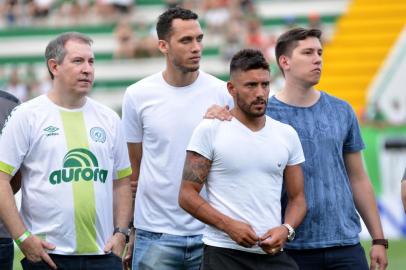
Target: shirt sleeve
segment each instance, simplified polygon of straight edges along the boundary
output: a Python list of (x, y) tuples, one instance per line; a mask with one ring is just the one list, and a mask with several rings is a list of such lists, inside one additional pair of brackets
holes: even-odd
[(130, 93), (130, 89), (127, 89), (123, 99), (122, 114), (122, 119), (126, 141), (132, 143), (138, 143), (142, 142), (143, 134), (143, 129), (142, 122), (141, 118), (138, 113), (137, 107), (133, 99), (134, 99)]
[(130, 163), (129, 158), (128, 150), (125, 138), (124, 133), (122, 122), (120, 119), (117, 119), (117, 126), (116, 130), (117, 132), (114, 143), (114, 179), (120, 179), (129, 176), (132, 172)]
[(346, 138), (345, 138), (343, 146), (343, 151), (346, 152), (357, 152), (363, 150), (365, 147), (364, 143), (361, 136), (361, 133), (358, 121), (351, 107), (348, 104), (349, 108), (348, 107), (349, 115), (349, 126)]
[(291, 134), (291, 138), (290, 143), (291, 141), (289, 152), (290, 153), (289, 158), (287, 165), (290, 166), (296, 165), (304, 162), (305, 160), (303, 149), (300, 140), (296, 131), (291, 127), (290, 128)]
[(195, 152), (201, 155), (210, 160), (213, 160), (213, 147), (212, 124), (214, 120), (208, 119), (204, 119), (195, 129), (192, 135), (188, 145), (187, 150)]
[(29, 117), (20, 106), (12, 112), (10, 116), (5, 124), (0, 136), (0, 171), (8, 174), (13, 176), (17, 171), (22, 163), (26, 155), (29, 150), (30, 142), (30, 138), (29, 136), (30, 132)]

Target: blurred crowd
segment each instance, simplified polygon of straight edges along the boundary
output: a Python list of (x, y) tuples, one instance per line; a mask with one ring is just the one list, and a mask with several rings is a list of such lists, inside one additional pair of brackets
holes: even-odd
[(23, 102), (28, 100), (41, 94), (45, 93), (49, 90), (51, 86), (51, 82), (49, 76), (45, 78), (39, 78), (33, 65), (28, 64), (21, 66), (15, 66), (8, 70), (8, 73), (4, 68), (0, 67), (0, 89), (7, 91), (16, 96), (19, 100)]
[(5, 0), (0, 2), (0, 12), (3, 16), (1, 25), (4, 27), (11, 27), (33, 25), (43, 26), (52, 25), (68, 26), (93, 23), (96, 24), (102, 22), (112, 22), (124, 15), (130, 16), (134, 5), (134, 0), (44, 0)]
[[(45, 27), (98, 25), (115, 24), (112, 35), (114, 39), (115, 46), (111, 56), (115, 59), (128, 59), (161, 56), (157, 48), (157, 38), (154, 23), (149, 23), (138, 19), (136, 1), (132, 0), (71, 0), (67, 1), (57, 0), (0, 0), (0, 12), (3, 16), (1, 26), (5, 29), (16, 27), (32, 26)], [(199, 14), (202, 24), (205, 29), (205, 44), (207, 48), (208, 39), (219, 51), (219, 57), (224, 61), (228, 62), (233, 54), (242, 48), (256, 48), (261, 50), (270, 62), (273, 81), (273, 89), (281, 89), (284, 80), (277, 67), (274, 57), (274, 52), (277, 34), (296, 25), (295, 19), (291, 17), (286, 18), (284, 29), (275, 30), (263, 25), (255, 4), (253, 0), (165, 0), (166, 8), (179, 5), (185, 8), (194, 10)], [(49, 80), (44, 78), (38, 78), (32, 64), (28, 64), (18, 67), (8, 68), (6, 73), (0, 65), (0, 85), (24, 101), (43, 93), (49, 88)], [(319, 14), (308, 14), (309, 27), (322, 28)]]

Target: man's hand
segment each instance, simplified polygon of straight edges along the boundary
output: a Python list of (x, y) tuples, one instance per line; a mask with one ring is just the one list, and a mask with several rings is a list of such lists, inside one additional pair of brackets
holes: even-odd
[(370, 252), (370, 270), (376, 270), (374, 269), (384, 270), (387, 268), (388, 264), (388, 262), (386, 250), (384, 246), (382, 245), (372, 245)]
[(207, 111), (204, 117), (204, 118), (209, 119), (217, 119), (223, 121), (225, 120), (230, 121), (232, 118), (232, 116), (229, 110), (229, 106), (227, 105), (223, 107), (222, 107), (218, 105), (212, 105)]
[(135, 242), (135, 229), (132, 229), (131, 232), (129, 240), (129, 244), (128, 242), (127, 247), (126, 253), (123, 260), (123, 265), (125, 270), (130, 270), (132, 267), (132, 260), (133, 250)]
[(245, 247), (249, 248), (253, 246), (257, 243), (259, 239), (250, 225), (246, 224), (246, 223), (231, 219), (225, 225), (224, 231), (238, 244), (244, 247)]
[(288, 232), (287, 228), (281, 225), (270, 230), (262, 236), (260, 238), (260, 242), (259, 246), (267, 253), (270, 254), (274, 254), (280, 251), (283, 247), (286, 241), (288, 236)]
[(32, 235), (22, 242), (20, 246), (20, 250), (22, 251), (28, 261), (35, 262), (43, 261), (47, 263), (52, 269), (57, 269), (56, 265), (52, 260), (46, 250), (51, 250), (55, 249), (55, 245), (42, 240), (36, 236)]
[(121, 258), (125, 247), (125, 235), (121, 233), (116, 233), (109, 239), (104, 248), (104, 252), (107, 253), (112, 252), (116, 255)]

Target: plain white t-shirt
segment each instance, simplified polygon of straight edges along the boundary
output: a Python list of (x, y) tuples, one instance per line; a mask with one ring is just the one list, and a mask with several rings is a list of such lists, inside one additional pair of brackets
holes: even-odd
[(214, 104), (223, 106), (228, 105), (232, 106), (232, 98), (228, 93), (224, 82), (200, 70), (199, 76), (192, 84), (184, 87), (174, 87), (168, 84), (164, 79), (161, 72), (152, 75), (128, 87), (124, 97), (123, 106), (123, 121), (127, 141), (131, 143), (142, 143), (143, 148), (138, 187), (136, 196), (134, 220), (136, 228), (154, 232), (171, 234), (183, 236), (201, 234), (205, 226), (182, 209), (178, 203), (178, 197), (182, 174), (186, 153), (186, 146), (195, 127), (199, 124), (208, 108)]
[[(286, 166), (294, 165), (304, 162), (304, 154), (296, 131), (290, 126), (266, 116), (266, 124), (261, 130), (254, 132), (234, 118), (230, 121), (223, 121), (206, 119), (201, 122), (194, 132), (186, 150), (197, 152), (213, 162), (206, 182), (207, 198), (209, 204), (222, 213), (234, 219), (250, 224), (258, 236), (265, 234), (268, 230), (281, 224), (281, 205), (280, 200), (283, 181), (283, 173)], [(264, 253), (260, 247), (244, 248), (232, 240), (226, 233), (211, 226), (206, 226), (203, 238), (205, 244), (218, 247), (235, 249), (257, 253)]]

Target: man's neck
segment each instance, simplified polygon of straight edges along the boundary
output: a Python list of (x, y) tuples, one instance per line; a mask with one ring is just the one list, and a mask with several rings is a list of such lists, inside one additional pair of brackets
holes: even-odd
[(179, 70), (167, 66), (166, 70), (163, 73), (163, 77), (166, 82), (170, 85), (176, 87), (184, 87), (192, 84), (197, 78), (199, 74), (199, 71), (189, 72), (183, 72)]
[(278, 93), (274, 96), (279, 100), (290, 105), (300, 107), (309, 107), (315, 104), (319, 100), (320, 96), (320, 91), (315, 90), (313, 86), (309, 87), (305, 87), (299, 84), (290, 84), (287, 81), (285, 87)]
[(86, 96), (75, 96), (71, 94), (67, 94), (62, 91), (59, 91), (53, 88), (49, 91), (47, 95), (50, 100), (57, 105), (64, 108), (69, 109), (77, 109), (83, 107), (86, 102)]
[(243, 112), (237, 108), (233, 108), (230, 112), (235, 118), (249, 129), (252, 131), (258, 131), (262, 129), (265, 125), (266, 119), (265, 115), (257, 117), (252, 117), (248, 116)]

